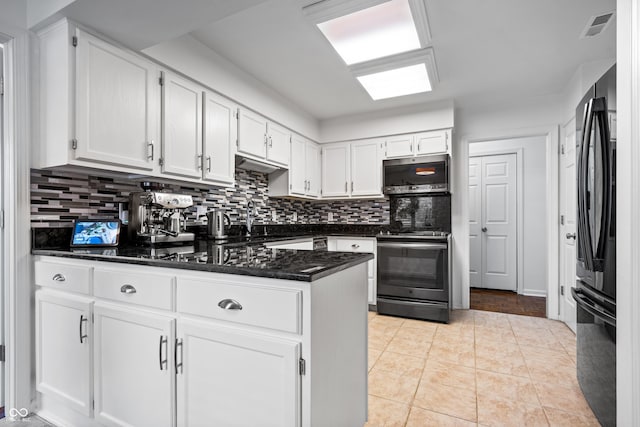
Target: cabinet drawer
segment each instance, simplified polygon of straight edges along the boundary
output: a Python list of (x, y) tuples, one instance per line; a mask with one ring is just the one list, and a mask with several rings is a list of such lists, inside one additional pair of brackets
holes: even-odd
[(167, 310), (172, 310), (174, 276), (155, 274), (143, 274), (130, 272), (125, 270), (113, 269), (104, 269), (100, 268), (95, 270), (94, 277), (94, 296), (104, 298)]
[[(302, 296), (300, 290), (263, 287), (257, 287), (241, 284), (233, 284), (225, 281), (182, 278), (178, 278), (177, 287), (177, 311), (182, 313), (208, 317), (233, 322), (295, 333), (301, 333), (301, 304)], [(236, 303), (242, 307), (234, 309), (228, 306)], [(228, 307), (224, 308), (225, 302)]]
[(92, 267), (86, 266), (81, 266), (59, 263), (55, 263), (43, 261), (35, 261), (35, 281), (36, 285), (86, 294), (89, 294), (91, 274)]
[(337, 239), (336, 244), (336, 251), (351, 252), (367, 252), (374, 253), (375, 240), (343, 239)]

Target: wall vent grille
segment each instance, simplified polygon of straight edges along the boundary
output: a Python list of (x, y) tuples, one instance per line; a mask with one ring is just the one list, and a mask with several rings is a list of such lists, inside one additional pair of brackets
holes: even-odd
[(610, 12), (601, 15), (593, 16), (589, 19), (586, 26), (582, 32), (580, 36), (581, 39), (588, 38), (595, 36), (603, 32), (610, 24), (613, 20), (615, 14), (614, 12)]

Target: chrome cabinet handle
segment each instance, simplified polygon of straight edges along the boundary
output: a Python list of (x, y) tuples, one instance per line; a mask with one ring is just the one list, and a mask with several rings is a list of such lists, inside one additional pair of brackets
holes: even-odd
[(359, 248), (361, 246), (358, 244), (352, 244), (351, 247), (355, 249)]
[(268, 136), (265, 132), (264, 137), (264, 141), (265, 147), (268, 143)]
[(223, 299), (225, 300), (221, 300), (218, 304), (219, 307), (226, 310), (242, 310), (242, 305), (236, 301), (232, 299)]
[(348, 190), (348, 184), (349, 183), (345, 182), (345, 194)]
[(151, 149), (151, 153), (147, 158), (152, 161), (154, 160), (154, 141), (152, 140), (151, 142), (147, 144)]
[(133, 286), (129, 284), (125, 284), (120, 288), (120, 292), (126, 294), (133, 294), (137, 292), (136, 288)]
[(63, 274), (57, 273), (52, 277), (53, 282), (54, 281), (59, 282), (64, 282), (66, 281), (66, 277)]
[(204, 155), (201, 154), (197, 155), (197, 166), (199, 170), (202, 170), (203, 168), (203, 156)]
[[(164, 370), (165, 365), (168, 365), (168, 361), (167, 357), (168, 347), (168, 337), (162, 335), (160, 336), (159, 347), (159, 366), (161, 371)], [(163, 360), (163, 346), (164, 344), (165, 352), (165, 356)], [(167, 367), (166, 369), (168, 369), (168, 366)]]
[(80, 316), (79, 329), (79, 333), (80, 343), (82, 344), (84, 343), (84, 339), (88, 337), (89, 336), (85, 333), (83, 333), (83, 324), (88, 321), (88, 318), (84, 318), (86, 317), (83, 315)]
[(417, 151), (419, 154), (420, 150), (420, 142), (418, 142), (417, 147)]
[(207, 171), (210, 172), (211, 172), (211, 156), (207, 156)]
[(567, 233), (566, 235), (566, 239), (574, 239), (575, 241), (576, 237), (576, 233)]
[(482, 227), (481, 230), (483, 232), (487, 232), (487, 228), (486, 227)]
[(273, 141), (271, 136), (269, 136), (269, 146), (270, 148), (273, 147)]
[(352, 180), (351, 185), (351, 192), (355, 191), (354, 190), (354, 184)]
[(182, 373), (183, 371), (183, 340), (181, 339), (176, 339), (175, 341), (174, 364), (176, 374), (178, 373)]

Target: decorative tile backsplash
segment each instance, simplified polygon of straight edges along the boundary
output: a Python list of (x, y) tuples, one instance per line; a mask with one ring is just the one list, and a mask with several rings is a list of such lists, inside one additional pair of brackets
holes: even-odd
[[(268, 175), (261, 173), (242, 170), (236, 170), (236, 185), (232, 188), (213, 187), (203, 188), (183, 184), (165, 185), (165, 191), (178, 192), (192, 195), (195, 205), (204, 206), (208, 209), (224, 209), (231, 219), (232, 224), (244, 223), (248, 198), (253, 201), (256, 212), (255, 224), (317, 224), (321, 223), (340, 224), (389, 224), (390, 208), (388, 199), (364, 200), (313, 201), (273, 198), (268, 197)], [(41, 170), (31, 169), (31, 222), (33, 228), (56, 227), (69, 227), (74, 219), (79, 218), (97, 219), (102, 218), (118, 218), (119, 203), (128, 202), (129, 193), (141, 191), (139, 183), (126, 178), (106, 178), (79, 172)], [(190, 219), (195, 219), (195, 207), (189, 213)], [(275, 210), (275, 222), (272, 218)], [(329, 221), (330, 212), (333, 218)]]

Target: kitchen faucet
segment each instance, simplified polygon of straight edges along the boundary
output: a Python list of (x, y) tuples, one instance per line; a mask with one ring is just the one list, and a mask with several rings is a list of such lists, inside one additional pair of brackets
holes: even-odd
[(252, 216), (254, 205), (253, 201), (249, 200), (247, 204), (246, 219), (246, 223), (247, 235), (250, 235), (251, 233), (253, 219)]

